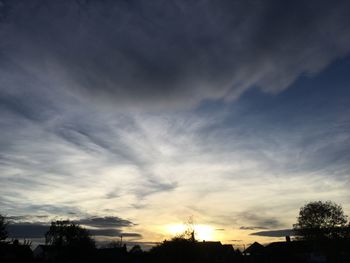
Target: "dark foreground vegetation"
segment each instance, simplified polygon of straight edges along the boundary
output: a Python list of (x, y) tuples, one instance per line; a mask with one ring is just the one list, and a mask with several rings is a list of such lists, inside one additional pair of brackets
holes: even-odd
[(284, 242), (275, 242), (267, 245), (263, 245), (256, 242), (243, 251), (236, 250), (230, 245), (225, 245), (220, 242), (199, 242), (195, 239), (194, 232), (188, 232), (183, 235), (161, 243), (154, 247), (149, 251), (142, 251), (141, 247), (136, 245), (128, 251), (126, 245), (116, 243), (112, 246), (105, 248), (96, 248), (95, 243), (86, 229), (69, 221), (60, 221), (52, 222), (49, 231), (45, 234), (46, 244), (37, 246), (33, 251), (29, 242), (8, 241), (6, 228), (7, 222), (4, 217), (0, 215), (0, 262), (78, 262), (114, 262), (137, 263), (147, 262), (222, 263), (246, 262), (250, 263), (301, 262), (309, 263), (313, 262), (326, 263), (350, 263), (350, 230), (349, 223), (340, 206), (329, 201), (325, 202), (318, 201), (310, 203), (301, 208), (297, 222), (294, 226), (296, 236), (293, 241), (288, 236)]

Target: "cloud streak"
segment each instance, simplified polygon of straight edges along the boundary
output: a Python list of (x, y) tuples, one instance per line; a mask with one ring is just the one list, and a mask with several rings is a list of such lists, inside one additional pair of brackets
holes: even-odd
[(257, 236), (274, 237), (278, 237), (293, 236), (295, 235), (294, 231), (290, 229), (285, 229), (281, 230), (265, 231), (256, 232), (249, 234), (252, 235)]
[[(72, 222), (86, 228), (92, 236), (105, 237), (118, 237), (122, 236), (128, 238), (142, 238), (142, 234), (134, 232), (123, 231), (123, 228), (132, 227), (136, 225), (128, 220), (127, 220), (118, 217), (108, 216), (105, 217), (97, 217), (81, 218), (76, 220), (72, 220)], [(46, 222), (48, 216), (33, 215), (25, 215), (23, 216), (10, 216), (6, 218), (12, 222), (8, 226), (9, 237), (11, 238), (42, 239), (45, 237), (45, 233), (49, 230), (50, 222)], [(40, 221), (32, 221), (34, 220), (42, 220)]]
[(83, 219), (82, 219), (75, 221), (76, 223), (92, 227), (104, 228), (107, 227), (122, 227), (133, 226), (133, 224), (131, 221), (127, 220), (117, 217), (109, 216), (105, 216), (107, 217), (94, 217)]

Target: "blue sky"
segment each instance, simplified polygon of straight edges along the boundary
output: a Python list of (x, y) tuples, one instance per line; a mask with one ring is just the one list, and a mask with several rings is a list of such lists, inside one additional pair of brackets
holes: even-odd
[(211, 227), (211, 238), (239, 245), (256, 240), (267, 241), (269, 237), (250, 235), (255, 232), (290, 229), (302, 205), (312, 200), (332, 200), (343, 205), (345, 212), (349, 213), (350, 106), (350, 33), (349, 4), (345, 1), (329, 2), (267, 1), (263, 3), (253, 2), (223, 1), (219, 4), (208, 1), (145, 2), (137, 1), (102, 2), (84, 1), (0, 1), (0, 35), (3, 40), (0, 45), (0, 209), (0, 213), (7, 215), (19, 229), (42, 230), (50, 220), (68, 218), (94, 230), (102, 238), (113, 238), (123, 233), (129, 240), (140, 242), (160, 241), (171, 236), (170, 226), (183, 223), (191, 215), (197, 224)]

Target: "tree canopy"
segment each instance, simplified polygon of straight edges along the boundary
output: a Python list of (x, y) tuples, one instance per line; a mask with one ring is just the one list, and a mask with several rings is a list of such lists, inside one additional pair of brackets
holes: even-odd
[(347, 216), (345, 215), (341, 206), (333, 202), (329, 201), (317, 201), (308, 203), (301, 208), (297, 219), (297, 223), (293, 226), (295, 233), (305, 239), (333, 239), (345, 237), (348, 233), (349, 228), (348, 223)]
[(46, 244), (61, 247), (89, 248), (95, 247), (94, 240), (90, 236), (89, 231), (76, 224), (67, 220), (68, 221), (59, 221), (51, 222), (51, 225), (48, 231), (45, 235)]

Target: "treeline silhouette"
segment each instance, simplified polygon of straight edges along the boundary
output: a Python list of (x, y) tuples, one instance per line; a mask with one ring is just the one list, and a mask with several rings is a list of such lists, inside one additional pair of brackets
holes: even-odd
[(285, 242), (275, 242), (265, 245), (255, 242), (242, 251), (234, 249), (232, 245), (225, 245), (218, 241), (196, 241), (193, 229), (188, 229), (181, 235), (175, 237), (170, 240), (166, 240), (153, 247), (148, 251), (143, 251), (139, 245), (133, 246), (129, 251), (123, 242), (114, 242), (103, 248), (97, 248), (94, 240), (90, 235), (89, 231), (69, 220), (51, 222), (51, 226), (45, 235), (45, 245), (39, 245), (32, 251), (29, 241), (19, 242), (18, 240), (8, 241), (7, 224), (6, 217), (0, 215), (0, 262), (44, 262), (58, 262), (105, 262), (146, 263), (157, 262), (182, 263), (244, 263), (266, 263), (295, 262), (308, 263), (315, 262), (343, 263), (350, 262), (350, 227), (349, 222), (341, 206), (329, 201), (318, 201), (309, 203), (301, 208), (294, 229), (296, 236), (293, 240), (287, 236)]

